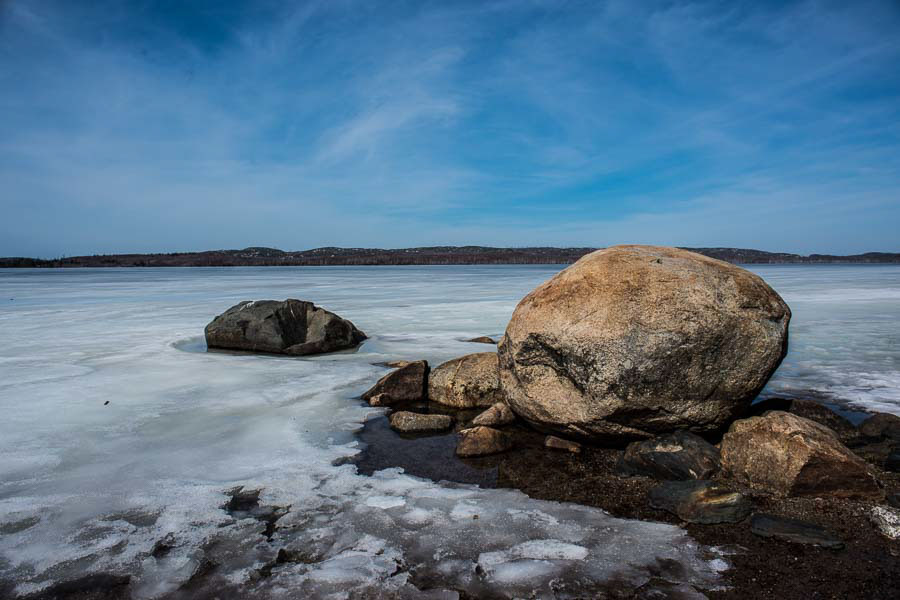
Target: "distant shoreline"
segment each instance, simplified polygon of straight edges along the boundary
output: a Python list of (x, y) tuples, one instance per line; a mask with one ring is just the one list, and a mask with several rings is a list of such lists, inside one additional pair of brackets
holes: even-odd
[[(254, 247), (237, 250), (217, 250), (197, 252), (147, 254), (118, 254), (69, 257), (54, 259), (42, 259), (23, 257), (0, 257), (0, 268), (85, 268), (108, 267), (230, 267), (253, 266), (391, 266), (414, 265), (511, 265), (570, 264), (598, 248), (563, 248), (547, 247), (505, 248), (474, 246), (440, 246), (400, 249), (337, 248), (331, 247), (291, 252), (270, 248)], [(847, 256), (822, 254), (803, 255), (734, 248), (684, 248), (703, 255), (737, 264), (900, 264), (900, 253), (871, 252)]]

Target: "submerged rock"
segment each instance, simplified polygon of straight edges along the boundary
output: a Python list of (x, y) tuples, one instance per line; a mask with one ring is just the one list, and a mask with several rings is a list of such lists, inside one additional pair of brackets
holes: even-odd
[(476, 343), (495, 344), (498, 342), (491, 337), (485, 336), (478, 337), (467, 340), (467, 342)]
[(503, 452), (512, 448), (512, 438), (504, 432), (486, 426), (480, 426), (460, 431), (460, 439), (455, 453), (461, 457), (475, 457)]
[(428, 396), (431, 401), (458, 408), (489, 407), (503, 400), (499, 380), (497, 353), (487, 352), (467, 355), (445, 362), (431, 371), (428, 383)]
[(558, 431), (571, 437), (637, 439), (680, 429), (707, 431), (720, 429), (744, 411), (758, 394), (786, 354), (790, 309), (760, 277), (742, 268), (680, 249), (643, 246), (618, 246), (591, 253), (532, 291), (516, 308), (498, 349), (503, 390), (513, 411), (540, 428)]
[(750, 523), (752, 533), (764, 537), (770, 537), (793, 543), (813, 545), (836, 550), (844, 548), (844, 542), (832, 532), (815, 524), (793, 519), (759, 513), (752, 516)]
[(283, 301), (265, 300), (240, 302), (212, 320), (205, 328), (206, 343), (209, 348), (230, 349), (292, 355), (305, 355), (329, 352), (355, 347), (368, 337), (352, 323), (327, 310), (317, 307), (313, 303), (294, 299)]
[(729, 489), (724, 485), (710, 481), (698, 480), (666, 482), (652, 489), (649, 494), (650, 503), (652, 507), (675, 514), (684, 521), (701, 524), (736, 523), (746, 518), (752, 510), (752, 502), (743, 495)]
[(389, 420), (391, 428), (397, 431), (408, 433), (413, 433), (437, 431), (442, 431), (450, 428), (453, 423), (453, 417), (441, 414), (424, 414), (405, 411), (400, 411), (390, 415)]
[(380, 395), (384, 395), (388, 397), (379, 399), (380, 403), (388, 400), (393, 403), (424, 400), (426, 393), (426, 385), (428, 373), (428, 365), (426, 361), (415, 361), (387, 374), (377, 381), (375, 385), (362, 395), (362, 399), (368, 402)]
[(620, 472), (627, 475), (641, 475), (666, 480), (706, 479), (718, 473), (721, 467), (720, 451), (698, 435), (685, 431), (680, 431), (650, 440), (628, 444), (619, 467)]
[(581, 453), (581, 444), (570, 440), (566, 440), (555, 436), (547, 436), (544, 443), (545, 447), (552, 449), (561, 450), (576, 454)]
[(736, 421), (721, 441), (722, 467), (742, 483), (779, 495), (792, 496), (830, 496), (847, 498), (874, 499), (883, 498), (884, 492), (864, 461), (842, 445), (834, 432), (822, 425), (786, 412), (772, 411), (762, 416)]
[(880, 533), (891, 540), (896, 540), (900, 539), (900, 509), (884, 506), (874, 506), (869, 514), (869, 519)]
[(502, 402), (498, 402), (474, 418), (472, 422), (474, 426), (500, 426), (509, 424), (515, 421), (516, 416), (506, 404)]

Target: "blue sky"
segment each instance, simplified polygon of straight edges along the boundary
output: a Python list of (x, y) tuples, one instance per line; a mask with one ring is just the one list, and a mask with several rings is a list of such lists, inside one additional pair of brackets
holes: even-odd
[(0, 0), (0, 255), (54, 256), (93, 253), (195, 250), (261, 245), (300, 250), (324, 245), (394, 247), (449, 244), (602, 246), (618, 243), (745, 247), (800, 252), (900, 251), (900, 5), (896, 2), (541, 2), (237, 2)]

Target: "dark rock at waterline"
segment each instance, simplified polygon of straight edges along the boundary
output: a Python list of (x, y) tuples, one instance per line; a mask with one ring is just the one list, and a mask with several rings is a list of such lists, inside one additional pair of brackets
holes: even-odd
[(711, 431), (720, 429), (744, 412), (772, 375), (786, 353), (790, 310), (779, 295), (758, 276), (744, 269), (680, 249), (644, 246), (616, 246), (589, 254), (531, 292), (517, 306), (498, 349), (503, 390), (513, 411), (539, 428), (557, 431), (568, 437), (642, 439), (677, 430)]
[(652, 489), (649, 494), (651, 507), (675, 514), (684, 521), (701, 524), (734, 523), (741, 521), (749, 515), (752, 509), (752, 503), (747, 497), (716, 482), (702, 480), (668, 481)]
[(762, 537), (774, 538), (792, 543), (812, 545), (836, 550), (844, 548), (844, 543), (835, 533), (817, 525), (803, 521), (760, 513), (751, 516), (750, 526), (753, 533)]
[(760, 416), (772, 410), (787, 412), (823, 425), (835, 432), (843, 443), (849, 445), (858, 443), (860, 436), (859, 430), (847, 419), (833, 411), (821, 403), (814, 400), (797, 398), (769, 398), (753, 405), (748, 416)]
[(428, 399), (434, 402), (458, 408), (489, 407), (504, 400), (500, 387), (497, 353), (493, 352), (471, 354), (452, 359), (431, 370), (428, 382)]
[(375, 385), (362, 395), (362, 400), (369, 401), (380, 394), (385, 394), (391, 399), (392, 403), (415, 401), (423, 400), (426, 396), (426, 389), (428, 374), (428, 365), (425, 360), (411, 362), (387, 374), (377, 381)]
[(260, 505), (259, 499), (262, 490), (245, 489), (242, 485), (224, 492), (230, 498), (221, 508), (236, 519), (253, 518), (265, 524), (264, 535), (270, 540), (276, 529), (276, 522), (288, 513), (290, 507)]
[(460, 431), (460, 439), (457, 446), (456, 454), (461, 457), (468, 457), (483, 456), (503, 452), (512, 448), (513, 444), (512, 437), (501, 431), (486, 426), (479, 426)]
[(481, 336), (467, 340), (467, 342), (474, 343), (497, 344), (497, 341), (490, 337), (486, 336)]
[(834, 432), (821, 424), (782, 411), (771, 411), (760, 417), (753, 417), (734, 422), (720, 444), (723, 469), (744, 484), (782, 496), (826, 496), (877, 500), (884, 497), (883, 489), (865, 462), (840, 442)]
[(453, 424), (453, 417), (441, 414), (425, 414), (406, 411), (399, 411), (390, 415), (389, 420), (391, 428), (397, 431), (405, 433), (415, 433), (441, 431), (449, 429)]
[(506, 404), (502, 402), (498, 402), (486, 410), (481, 413), (473, 419), (472, 424), (476, 426), (501, 426), (510, 424), (516, 420), (516, 416)]
[(859, 426), (859, 430), (860, 434), (869, 439), (875, 440), (888, 439), (900, 441), (900, 417), (892, 414), (884, 413), (877, 413), (863, 421)]
[(283, 301), (265, 300), (240, 302), (212, 320), (205, 328), (206, 343), (209, 348), (215, 348), (295, 355), (305, 355), (331, 352), (354, 347), (368, 337), (348, 320), (309, 302), (293, 299)]
[(684, 430), (649, 440), (629, 444), (622, 457), (618, 470), (624, 475), (642, 475), (664, 480), (706, 479), (718, 473), (721, 467), (720, 453), (717, 448), (696, 434)]

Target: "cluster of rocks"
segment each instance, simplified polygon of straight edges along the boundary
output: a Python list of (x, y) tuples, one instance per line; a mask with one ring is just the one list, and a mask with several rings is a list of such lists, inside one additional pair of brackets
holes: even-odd
[[(680, 249), (643, 246), (618, 246), (591, 253), (535, 289), (518, 304), (496, 351), (464, 355), (431, 369), (425, 361), (387, 363), (394, 368), (361, 397), (371, 405), (390, 408), (390, 427), (406, 435), (453, 431), (458, 434), (457, 453), (461, 458), (510, 451), (516, 441), (506, 428), (525, 425), (545, 434), (547, 449), (580, 454), (583, 445), (627, 445), (619, 465), (620, 474), (650, 476), (663, 482), (648, 495), (652, 505), (693, 523), (735, 522), (750, 518), (752, 531), (785, 539), (816, 538), (807, 529), (766, 514), (754, 514), (751, 498), (741, 491), (778, 497), (830, 497), (870, 503), (886, 500), (877, 469), (896, 471), (900, 465), (900, 417), (876, 414), (858, 428), (816, 402), (789, 399), (751, 405), (786, 355), (791, 311), (781, 297), (758, 276), (739, 267)], [(366, 337), (352, 323), (305, 301), (240, 303), (215, 319), (206, 329), (208, 346), (302, 355), (353, 347)], [(872, 519), (885, 535), (896, 535), (897, 508), (880, 504)], [(473, 418), (448, 415), (447, 411), (481, 411)], [(468, 340), (495, 344), (490, 337)]]
[[(500, 429), (518, 420), (504, 400), (500, 387), (497, 354), (492, 352), (465, 355), (430, 369), (426, 361), (412, 361), (400, 363), (399, 367), (379, 379), (361, 398), (371, 405), (396, 408), (388, 417), (392, 429), (404, 434), (418, 434), (448, 431), (456, 424), (460, 425), (457, 455), (463, 457), (482, 456), (510, 450), (513, 445), (513, 437)], [(483, 408), (473, 419), (458, 424), (454, 416), (437, 412), (443, 410), (471, 412)], [(422, 404), (428, 402), (437, 411), (422, 412)], [(401, 410), (402, 405), (415, 405), (419, 410)]]

